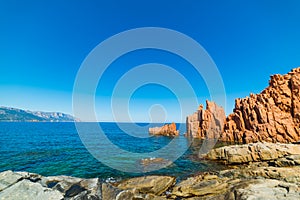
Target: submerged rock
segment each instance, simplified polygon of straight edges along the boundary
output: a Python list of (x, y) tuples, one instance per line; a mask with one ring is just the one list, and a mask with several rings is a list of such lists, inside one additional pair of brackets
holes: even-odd
[(146, 158), (141, 160), (140, 163), (141, 164), (145, 166), (152, 165), (150, 164), (155, 164), (159, 163), (158, 164), (162, 163), (165, 164), (163, 163), (168, 163), (168, 164), (172, 161), (169, 161), (163, 158), (157, 158), (153, 157), (155, 158)]
[(141, 160), (140, 161), (139, 165), (140, 164), (144, 172), (147, 172), (155, 170), (155, 169), (167, 167), (173, 164), (173, 162), (169, 160), (162, 158), (146, 158)]
[(176, 125), (174, 122), (170, 124), (167, 124), (161, 127), (157, 127), (149, 128), (149, 134), (153, 135), (170, 136), (179, 136), (179, 132), (176, 127)]

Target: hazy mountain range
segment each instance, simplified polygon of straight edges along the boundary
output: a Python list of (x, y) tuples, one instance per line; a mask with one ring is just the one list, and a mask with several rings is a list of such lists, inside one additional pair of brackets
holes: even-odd
[(0, 122), (5, 122), (3, 121), (10, 122), (68, 122), (79, 121), (81, 120), (77, 119), (70, 115), (59, 112), (52, 112), (32, 111), (19, 109), (15, 108), (7, 107), (2, 107), (1, 105), (0, 110)]

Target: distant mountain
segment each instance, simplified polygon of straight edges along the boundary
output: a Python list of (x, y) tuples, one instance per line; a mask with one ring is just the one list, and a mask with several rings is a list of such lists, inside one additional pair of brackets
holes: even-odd
[(77, 119), (70, 115), (59, 112), (51, 112), (31, 111), (14, 108), (6, 107), (0, 107), (0, 122), (9, 122), (7, 121), (14, 122), (68, 122), (79, 121), (81, 120)]

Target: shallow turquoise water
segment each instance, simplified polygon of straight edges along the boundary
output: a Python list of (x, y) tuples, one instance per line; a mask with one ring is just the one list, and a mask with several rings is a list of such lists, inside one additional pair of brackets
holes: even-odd
[[(9, 170), (33, 172), (48, 176), (51, 175), (66, 175), (89, 178), (92, 177), (99, 177), (104, 179), (112, 177), (116, 179), (141, 175), (136, 173), (128, 173), (113, 169), (103, 164), (91, 155), (82, 143), (78, 134), (74, 123), (6, 123), (2, 122), (0, 125), (0, 171)], [(152, 152), (165, 146), (171, 142), (173, 138), (163, 137), (156, 137), (138, 138), (128, 135), (118, 128), (118, 125), (114, 123), (100, 123), (108, 138), (116, 145), (125, 150), (138, 153)], [(199, 141), (194, 141), (189, 149), (178, 159), (171, 165), (165, 168), (155, 171), (146, 174), (160, 174), (171, 175), (179, 177), (185, 177), (200, 171), (205, 171), (215, 167), (208, 164), (200, 162), (197, 158), (197, 152), (201, 144)], [(123, 124), (126, 128), (136, 134), (140, 134), (144, 136), (148, 134), (146, 124), (138, 124), (141, 128), (137, 129), (131, 124)], [(178, 147), (174, 151), (187, 148), (190, 144), (189, 140), (182, 135), (174, 139)], [(104, 162), (113, 163), (118, 163), (115, 158), (107, 158)], [(184, 134), (185, 124), (180, 124), (181, 134)], [(109, 148), (102, 148), (102, 151), (109, 151)], [(121, 158), (120, 165), (124, 164)]]

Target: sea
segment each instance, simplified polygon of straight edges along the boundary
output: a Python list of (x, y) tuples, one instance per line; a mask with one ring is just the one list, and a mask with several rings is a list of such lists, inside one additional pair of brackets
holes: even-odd
[[(118, 180), (126, 178), (144, 175), (166, 175), (175, 176), (181, 179), (194, 175), (201, 172), (219, 170), (223, 166), (199, 158), (199, 152), (203, 141), (194, 139), (189, 139), (183, 135), (185, 131), (185, 124), (176, 124), (180, 131), (180, 137), (148, 136), (148, 127), (160, 126), (164, 124), (132, 123), (124, 123), (120, 124), (116, 123), (80, 123), (81, 129), (79, 134), (75, 123), (69, 122), (56, 123), (38, 122), (0, 122), (0, 171), (10, 170), (17, 171), (26, 171), (40, 174), (44, 176), (64, 175), (85, 178), (93, 178), (97, 177), (104, 180)], [(99, 144), (95, 141), (97, 130), (90, 130), (99, 126), (109, 141), (117, 148), (129, 153), (121, 157), (119, 152), (112, 152), (116, 148), (111, 148), (106, 144)], [(150, 153), (158, 150), (163, 151), (166, 149), (168, 155), (172, 155), (179, 151), (178, 158), (173, 158), (169, 160), (163, 156), (163, 160)], [(153, 171), (146, 168), (152, 165), (159, 165), (161, 160), (169, 163), (160, 169), (153, 168)], [(130, 158), (138, 155), (142, 155), (139, 162), (135, 159)], [(94, 144), (93, 148), (87, 147), (89, 140)], [(143, 159), (150, 162), (145, 164), (141, 164)], [(158, 158), (158, 162), (151, 163), (155, 158)], [(141, 170), (141, 166), (145, 167), (145, 171)], [(168, 147), (173, 143), (172, 150)], [(102, 153), (95, 155), (95, 151)], [(93, 134), (93, 137), (85, 137)]]

